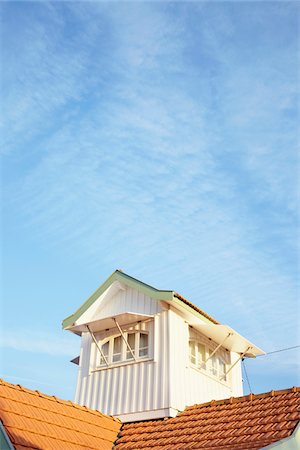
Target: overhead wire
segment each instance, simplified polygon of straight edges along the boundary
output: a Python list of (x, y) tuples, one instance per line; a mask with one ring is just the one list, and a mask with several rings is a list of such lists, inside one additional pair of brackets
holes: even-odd
[(300, 348), (300, 345), (298, 345), (296, 346), (290, 347), (277, 350), (269, 352), (267, 352), (264, 354), (257, 355), (256, 357), (261, 356), (267, 356), (271, 354), (282, 352), (294, 349)]
[[(296, 349), (300, 348), (300, 345), (296, 345), (296, 346), (289, 347), (272, 351), (271, 352), (267, 352), (264, 354), (257, 355), (256, 357), (260, 356), (264, 356), (265, 357), (269, 355), (282, 352)], [(249, 392), (251, 393), (253, 392), (251, 387), (247, 371), (246, 369), (245, 360), (246, 359), (242, 358), (242, 366), (245, 376), (246, 381), (248, 386)]]
[(252, 393), (253, 392), (251, 387), (249, 379), (246, 368), (244, 361), (244, 359), (242, 359), (242, 365), (245, 375), (245, 376), (248, 386), (250, 393)]

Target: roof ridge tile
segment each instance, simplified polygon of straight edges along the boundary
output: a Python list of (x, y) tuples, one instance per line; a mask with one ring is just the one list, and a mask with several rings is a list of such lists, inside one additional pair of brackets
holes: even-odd
[(252, 393), (243, 396), (237, 397), (232, 397), (224, 399), (218, 400), (214, 399), (204, 403), (192, 405), (187, 407), (184, 411), (188, 411), (194, 409), (200, 408), (204, 408), (208, 406), (217, 406), (245, 402), (250, 400), (251, 401), (270, 397), (274, 397), (279, 395), (283, 395), (291, 393), (295, 393), (300, 392), (300, 387), (295, 386), (287, 389), (277, 390), (272, 390), (268, 392), (256, 394)]
[(208, 314), (196, 305), (184, 297), (180, 294), (174, 291), (174, 293), (173, 291), (174, 296), (199, 313), (215, 324), (219, 324), (221, 323)]

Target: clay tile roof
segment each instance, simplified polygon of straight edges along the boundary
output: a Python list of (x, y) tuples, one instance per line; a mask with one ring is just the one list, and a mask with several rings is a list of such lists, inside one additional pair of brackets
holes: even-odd
[(220, 322), (219, 322), (211, 316), (195, 305), (177, 292), (174, 292), (174, 296), (190, 307), (215, 324), (220, 324)]
[(100, 412), (76, 405), (70, 401), (66, 401), (24, 388), (21, 386), (8, 383), (0, 379), (0, 419), (15, 449), (20, 450), (38, 449), (49, 450), (57, 449), (72, 450), (111, 450), (120, 428), (121, 424), (118, 420), (100, 413)]
[(288, 390), (274, 391), (269, 393), (256, 395), (252, 394), (241, 397), (209, 402), (204, 404), (191, 406), (174, 418), (164, 420), (130, 423), (123, 425), (115, 446), (115, 450), (190, 450), (194, 449), (225, 450), (241, 450), (246, 449), (257, 450), (291, 435), (300, 419), (300, 388), (293, 388)]

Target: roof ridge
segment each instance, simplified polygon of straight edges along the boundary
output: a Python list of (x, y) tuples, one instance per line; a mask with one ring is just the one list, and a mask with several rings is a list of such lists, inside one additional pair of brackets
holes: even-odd
[(152, 289), (158, 292), (173, 292), (172, 290), (164, 289), (159, 289), (155, 287), (154, 286), (144, 282), (139, 279), (128, 274), (122, 270), (120, 269), (116, 269), (114, 273), (118, 273), (139, 283), (151, 288)]
[(74, 332), (76, 330), (71, 328), (76, 326), (76, 321), (86, 310), (90, 308), (99, 297), (117, 280), (126, 284), (125, 279), (131, 288), (133, 283), (134, 285), (138, 284), (142, 288), (146, 289), (148, 293), (145, 295), (153, 296), (158, 300), (165, 300), (170, 301), (174, 300), (176, 304), (176, 298), (201, 316), (214, 324), (220, 324), (220, 322), (215, 319), (190, 301), (175, 291), (173, 290), (159, 289), (126, 273), (120, 269), (116, 269), (88, 298), (76, 311), (64, 319), (62, 323), (63, 329), (68, 329)]
[(80, 410), (85, 409), (89, 413), (94, 415), (99, 416), (99, 415), (103, 417), (108, 418), (119, 423), (121, 421), (113, 416), (103, 414), (103, 413), (98, 410), (93, 410), (84, 405), (84, 406), (79, 405), (75, 403), (70, 400), (64, 400), (57, 397), (53, 395), (44, 394), (37, 390), (33, 390), (26, 388), (19, 384), (13, 384), (6, 381), (0, 378), (0, 384), (9, 388), (17, 390), (18, 389), (29, 394), (38, 396), (43, 398), (47, 398), (49, 400), (57, 402), (55, 403), (65, 404), (65, 406), (73, 407)]
[(187, 407), (183, 412), (199, 407), (218, 406), (225, 404), (241, 403), (247, 401), (252, 401), (256, 399), (272, 397), (285, 394), (292, 393), (300, 392), (300, 387), (296, 386), (287, 389), (277, 390), (272, 390), (265, 393), (255, 394), (251, 393), (244, 396), (236, 397), (232, 397), (224, 399), (218, 400), (212, 400), (204, 403), (192, 405)]

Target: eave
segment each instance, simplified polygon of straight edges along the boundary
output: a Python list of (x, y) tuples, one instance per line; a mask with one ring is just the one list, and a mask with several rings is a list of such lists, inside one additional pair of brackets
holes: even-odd
[(116, 281), (118, 281), (130, 287), (138, 290), (151, 298), (161, 301), (165, 301), (171, 304), (183, 307), (187, 311), (200, 319), (204, 322), (218, 324), (219, 322), (214, 319), (203, 311), (176, 292), (169, 290), (159, 290), (141, 281), (134, 278), (119, 270), (115, 270), (105, 281), (75, 312), (62, 321), (62, 329), (69, 329), (73, 327), (85, 311), (92, 306), (95, 301), (108, 289), (110, 285)]

